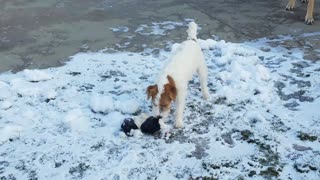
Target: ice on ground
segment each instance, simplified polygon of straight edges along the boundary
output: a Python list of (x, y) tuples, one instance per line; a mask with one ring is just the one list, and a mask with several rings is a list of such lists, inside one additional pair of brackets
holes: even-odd
[(128, 32), (129, 30), (129, 28), (125, 26), (119, 26), (121, 27), (113, 28), (109, 28), (114, 32)]
[(152, 23), (152, 25), (148, 25), (144, 24), (139, 27), (134, 31), (142, 35), (165, 35), (167, 34), (169, 30), (175, 29), (177, 27), (181, 26), (185, 26), (186, 24), (180, 22), (166, 21), (164, 22), (156, 23)]

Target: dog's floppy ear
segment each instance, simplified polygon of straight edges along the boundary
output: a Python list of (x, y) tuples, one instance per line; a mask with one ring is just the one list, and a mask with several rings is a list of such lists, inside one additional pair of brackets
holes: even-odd
[(169, 74), (167, 77), (167, 78), (169, 82), (169, 83), (165, 85), (165, 90), (168, 95), (171, 99), (171, 100), (175, 101), (176, 100), (177, 92), (177, 91), (174, 80), (173, 79)]
[(150, 97), (155, 98), (155, 97), (158, 93), (158, 89), (157, 85), (150, 85), (152, 86), (148, 86), (146, 93), (147, 93), (147, 98), (149, 101)]

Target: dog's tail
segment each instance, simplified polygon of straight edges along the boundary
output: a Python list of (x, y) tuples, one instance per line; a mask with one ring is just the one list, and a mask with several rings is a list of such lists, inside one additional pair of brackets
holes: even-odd
[(188, 26), (188, 31), (187, 29), (188, 38), (186, 39), (191, 40), (197, 40), (197, 29), (198, 27), (196, 23), (194, 22), (190, 22)]

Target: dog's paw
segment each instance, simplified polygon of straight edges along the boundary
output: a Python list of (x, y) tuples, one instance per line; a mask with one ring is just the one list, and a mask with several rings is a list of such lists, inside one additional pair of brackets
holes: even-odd
[(181, 121), (176, 121), (175, 126), (177, 128), (183, 128), (184, 126), (183, 122)]
[(310, 25), (312, 25), (314, 21), (314, 18), (311, 16), (306, 16), (305, 19), (305, 24)]
[(206, 100), (208, 100), (210, 97), (209, 91), (208, 90), (204, 90), (202, 94), (203, 95), (203, 99)]
[(289, 11), (293, 11), (295, 7), (295, 3), (290, 3), (290, 1), (286, 7), (286, 10)]
[(204, 100), (209, 100), (210, 96), (209, 93), (203, 95)]

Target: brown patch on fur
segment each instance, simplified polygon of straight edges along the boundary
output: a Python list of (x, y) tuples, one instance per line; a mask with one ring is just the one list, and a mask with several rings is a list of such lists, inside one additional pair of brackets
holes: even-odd
[[(164, 86), (164, 90), (160, 97), (159, 104), (160, 112), (162, 111), (166, 111), (170, 109), (171, 101), (175, 101), (176, 100), (177, 92), (176, 88), (175, 83), (172, 77), (168, 75), (167, 78), (169, 83), (165, 84)], [(147, 99), (150, 99), (151, 96), (152, 100), (153, 102), (155, 98), (158, 93), (159, 93), (157, 85), (152, 85), (147, 87)]]
[(171, 76), (167, 76), (169, 83), (164, 85), (164, 91), (161, 95), (159, 104), (160, 106), (160, 111), (166, 111), (170, 109), (171, 101), (175, 101), (176, 100), (177, 92), (176, 88), (175, 83)]
[(150, 99), (151, 96), (154, 101), (154, 99), (158, 93), (158, 89), (157, 85), (150, 85), (152, 86), (148, 86), (147, 91), (147, 99)]
[(167, 77), (169, 82), (170, 83), (166, 84), (164, 90), (165, 88), (165, 92), (171, 99), (171, 100), (175, 101), (177, 95), (177, 91), (176, 88), (175, 83), (172, 77), (168, 75)]

